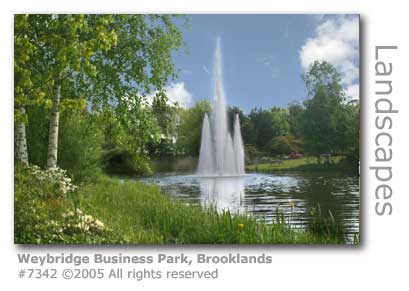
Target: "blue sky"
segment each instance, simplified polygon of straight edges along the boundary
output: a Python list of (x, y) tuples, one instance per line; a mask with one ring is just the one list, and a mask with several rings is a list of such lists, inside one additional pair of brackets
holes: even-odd
[(316, 59), (326, 60), (334, 64), (344, 77), (343, 85), (348, 94), (358, 99), (359, 85), (359, 16), (319, 15), (189, 15), (191, 29), (183, 31), (188, 53), (181, 52), (174, 55), (175, 64), (180, 71), (178, 79), (172, 81), (167, 88), (168, 93), (172, 99), (178, 101), (187, 107), (193, 105), (195, 101), (206, 98), (213, 100), (213, 56), (217, 36), (221, 36), (221, 43), (223, 58), (223, 75), (226, 96), (228, 104), (238, 106), (248, 113), (253, 107), (270, 107), (275, 106), (286, 107), (289, 102), (305, 100), (306, 91), (301, 75), (312, 61)]

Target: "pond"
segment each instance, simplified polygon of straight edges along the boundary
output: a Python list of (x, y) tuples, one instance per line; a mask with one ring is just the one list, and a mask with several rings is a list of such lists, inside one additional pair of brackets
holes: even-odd
[(219, 210), (227, 209), (234, 213), (241, 212), (249, 213), (268, 222), (275, 220), (278, 212), (283, 214), (285, 221), (290, 223), (291, 227), (302, 229), (307, 228), (312, 219), (311, 211), (319, 204), (322, 211), (326, 215), (330, 209), (335, 219), (336, 223), (342, 226), (348, 242), (353, 241), (354, 234), (359, 232), (359, 177), (339, 173), (310, 173), (272, 174), (250, 173), (239, 177), (219, 177), (209, 178), (192, 175), (185, 175), (163, 174), (141, 179), (144, 182), (157, 184), (172, 198), (202, 205), (212, 204)]

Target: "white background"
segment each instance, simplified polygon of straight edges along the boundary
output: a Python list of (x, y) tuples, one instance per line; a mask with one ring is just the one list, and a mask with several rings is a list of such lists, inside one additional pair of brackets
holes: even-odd
[[(409, 230), (407, 226), (409, 220), (407, 184), (408, 135), (407, 92), (406, 87), (409, 82), (408, 65), (408, 35), (409, 19), (406, 1), (376, 1), (336, 0), (274, 1), (261, 0), (241, 1), (236, 0), (176, 1), (142, 1), (132, 0), (99, 1), (81, 0), (59, 1), (20, 1), (14, 0), (1, 3), (0, 82), (1, 95), (0, 116), (0, 141), (1, 191), (0, 195), (1, 253), (1, 290), (57, 290), (117, 289), (149, 289), (216, 290), (227, 289), (313, 290), (408, 290), (408, 253)], [(60, 12), (101, 12), (146, 13), (150, 12), (207, 13), (361, 13), (361, 100), (363, 131), (362, 152), (362, 230), (360, 247), (327, 247), (323, 246), (303, 247), (292, 246), (214, 247), (193, 246), (189, 247), (81, 247), (44, 247), (40, 248), (19, 247), (13, 244), (13, 63), (13, 13)], [(221, 280), (184, 281), (176, 280), (145, 281), (115, 280), (108, 281), (84, 280), (70, 281), (17, 279), (18, 268), (16, 252), (44, 253), (48, 251), (58, 253), (62, 251), (90, 254), (97, 250), (109, 254), (125, 253), (134, 255), (153, 254), (158, 252), (194, 254), (198, 250), (216, 254), (239, 251), (243, 254), (257, 254), (265, 252), (273, 256), (274, 263), (267, 265), (233, 265), (219, 266)], [(394, 92), (391, 98), (400, 112), (393, 120), (394, 151), (393, 162), (393, 216), (376, 216), (374, 209), (376, 201), (374, 195), (376, 184), (372, 173), (368, 173), (368, 167), (373, 164), (375, 131), (374, 126), (374, 59), (375, 45), (399, 45), (391, 60), (394, 64), (393, 81)], [(214, 265), (195, 268), (213, 269)]]

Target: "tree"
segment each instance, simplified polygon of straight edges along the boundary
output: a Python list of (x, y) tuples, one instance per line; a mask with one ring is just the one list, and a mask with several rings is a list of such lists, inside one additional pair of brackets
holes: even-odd
[(15, 157), (18, 162), (26, 164), (28, 163), (28, 156), (27, 145), (26, 128), (27, 122), (26, 107), (29, 101), (29, 95), (40, 97), (38, 90), (33, 89), (33, 85), (30, 77), (31, 75), (31, 71), (28, 63), (32, 60), (34, 53), (34, 46), (26, 36), (30, 31), (30, 27), (23, 17), (16, 16), (15, 21), (14, 46), (14, 105), (15, 139), (16, 156)]
[(304, 108), (302, 104), (293, 102), (289, 104), (287, 109), (288, 111), (289, 116), (288, 114), (289, 131), (294, 137), (299, 138), (302, 136), (302, 124), (303, 120), (302, 119), (304, 111)]
[[(137, 138), (141, 141), (138, 145), (144, 144), (152, 132), (145, 132), (146, 126), (138, 127), (145, 113), (146, 95), (153, 90), (161, 91), (169, 78), (175, 76), (175, 70), (171, 55), (172, 51), (179, 49), (183, 45), (181, 32), (176, 25), (172, 23), (172, 16), (166, 15), (17, 15), (15, 28), (16, 42), (20, 44), (16, 53), (15, 58), (19, 55), (28, 55), (25, 62), (16, 62), (15, 70), (18, 77), (17, 84), (19, 97), (15, 107), (17, 112), (19, 107), (29, 104), (28, 99), (39, 104), (44, 100), (51, 103), (51, 113), (48, 142), (47, 167), (53, 167), (57, 164), (59, 117), (59, 112), (64, 103), (73, 104), (79, 100), (88, 100), (91, 110), (101, 110), (113, 107), (124, 124), (133, 124), (142, 134)], [(130, 113), (130, 104), (133, 108)]]
[(287, 135), (289, 131), (289, 127), (288, 116), (289, 118), (288, 110), (286, 109), (281, 108), (277, 107), (273, 107), (270, 109), (273, 127), (273, 136), (276, 136)]
[(292, 152), (298, 152), (302, 151), (302, 142), (298, 139), (296, 139), (293, 135), (289, 134), (290, 135), (281, 135), (273, 138), (270, 144), (270, 148), (271, 154), (276, 155), (283, 155), (281, 154), (287, 155)]
[(353, 162), (357, 164), (359, 163), (360, 155), (360, 105), (359, 101), (351, 101), (346, 104), (346, 118), (347, 116), (346, 141), (345, 151), (348, 158)]
[(164, 92), (158, 92), (153, 100), (151, 108), (155, 119), (159, 128), (160, 135), (160, 139), (158, 143), (150, 142), (149, 145), (149, 151), (151, 156), (163, 157), (168, 156), (173, 156), (177, 155), (177, 150), (175, 142), (177, 134), (177, 125), (179, 114), (181, 108), (177, 102), (173, 103), (169, 101)]
[(316, 61), (310, 67), (309, 71), (303, 76), (307, 87), (308, 95), (312, 98), (304, 101), (305, 110), (303, 114), (302, 135), (304, 141), (305, 149), (310, 153), (318, 156), (324, 153), (332, 153), (345, 149), (345, 132), (347, 126), (344, 101), (345, 94), (341, 85), (341, 78), (335, 67), (326, 62), (320, 62)]
[(314, 63), (310, 65), (309, 70), (302, 77), (306, 85), (308, 96), (311, 98), (315, 96), (317, 92), (320, 88), (325, 90), (329, 95), (339, 99), (342, 101), (345, 97), (345, 93), (341, 85), (341, 76), (333, 65), (325, 61), (314, 61)]
[(245, 117), (244, 113), (239, 107), (235, 106), (231, 107), (230, 105), (227, 109), (228, 128), (229, 132), (231, 132), (232, 134), (234, 127), (234, 121), (236, 114), (239, 116), (240, 123), (242, 132), (243, 130), (243, 123), (245, 119)]
[(243, 122), (243, 139), (246, 144), (252, 144), (256, 146), (259, 151), (263, 151), (268, 152), (270, 149), (270, 145), (272, 138), (280, 135), (284, 135), (288, 133), (289, 126), (288, 123), (288, 113), (286, 109), (276, 107), (268, 109), (254, 108)]
[(180, 119), (179, 124), (177, 130), (177, 142), (178, 153), (194, 157), (199, 155), (201, 136), (202, 125), (205, 114), (207, 114), (210, 118), (211, 107), (210, 103), (206, 100), (202, 100), (197, 102), (192, 108), (186, 109), (181, 110), (180, 115)]
[[(15, 70), (17, 78), (17, 83), (16, 102), (17, 108), (33, 104), (40, 104), (45, 98), (52, 103), (49, 130), (48, 144), (47, 167), (56, 167), (58, 144), (59, 114), (61, 99), (61, 93), (64, 92), (68, 98), (76, 97), (73, 93), (72, 84), (81, 73), (96, 74), (96, 67), (89, 61), (95, 48), (102, 47), (109, 49), (116, 40), (115, 32), (107, 33), (104, 17), (98, 16), (86, 17), (82, 15), (16, 15), (15, 28), (15, 39), (16, 47), (15, 58)], [(99, 25), (94, 29), (90, 23), (91, 18), (98, 19)], [(23, 52), (28, 52), (24, 63), (18, 60)]]

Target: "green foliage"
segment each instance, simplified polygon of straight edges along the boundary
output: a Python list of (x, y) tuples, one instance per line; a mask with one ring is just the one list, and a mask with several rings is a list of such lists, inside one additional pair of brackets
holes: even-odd
[(292, 152), (298, 152), (302, 151), (302, 141), (298, 139), (296, 139), (293, 135), (289, 134), (291, 135), (283, 135), (277, 136), (273, 138), (270, 144), (270, 153), (273, 155), (287, 155)]
[(130, 175), (128, 176), (137, 175), (146, 175), (151, 174), (151, 169), (150, 164), (148, 158), (145, 159), (137, 157), (130, 152), (126, 150), (122, 149), (118, 147), (114, 147), (109, 149), (105, 149), (103, 153), (102, 160), (103, 169), (107, 174), (114, 175)]
[(326, 62), (317, 62), (316, 60), (304, 77), (310, 98), (303, 102), (305, 108), (302, 114), (301, 132), (306, 151), (311, 154), (318, 156), (324, 153), (335, 153), (357, 152), (359, 140), (359, 104), (349, 103), (346, 102), (345, 95), (341, 85), (341, 77), (333, 66)]
[(92, 100), (97, 103), (101, 101), (106, 102), (107, 100), (118, 101), (118, 105), (122, 106), (122, 97), (128, 95), (135, 102), (140, 102), (141, 96), (152, 91), (153, 88), (159, 91), (165, 86), (169, 77), (175, 77), (175, 67), (172, 60), (172, 52), (177, 51), (183, 45), (182, 33), (178, 27), (172, 21), (177, 21), (179, 17), (184, 20), (183, 16), (159, 15), (146, 15), (139, 14), (135, 15), (113, 15), (110, 29), (116, 33), (118, 41), (116, 45), (113, 49), (106, 51), (101, 51), (95, 54), (95, 63), (97, 64), (98, 72), (96, 79), (94, 94)]
[(244, 148), (246, 163), (252, 163), (260, 154), (256, 147), (253, 145), (246, 144), (245, 146), (244, 144)]
[(346, 129), (345, 138), (346, 138), (345, 151), (347, 158), (355, 164), (359, 164), (360, 154), (360, 105), (359, 101), (357, 102), (349, 102), (346, 106), (346, 112), (345, 116), (347, 125)]
[(103, 125), (105, 138), (103, 146), (103, 153), (102, 164), (106, 172), (113, 174), (142, 174), (150, 172), (148, 149), (148, 143), (157, 143), (160, 139), (158, 126), (153, 114), (149, 107), (143, 106), (136, 106), (129, 109), (131, 113), (127, 116), (123, 115), (117, 115), (115, 109), (106, 108), (101, 116), (101, 121)]
[(32, 164), (38, 165), (41, 167), (46, 167), (47, 157), (48, 131), (49, 129), (49, 117), (50, 109), (44, 106), (28, 106), (27, 111), (28, 123), (26, 128), (27, 134), (27, 145), (29, 157), (29, 162)]
[(172, 157), (177, 155), (176, 139), (177, 135), (177, 129), (179, 117), (179, 113), (181, 109), (177, 103), (172, 104), (166, 96), (165, 92), (158, 92), (153, 98), (151, 108), (154, 117), (159, 128), (160, 136), (157, 143), (151, 141), (148, 145), (148, 148), (150, 156), (159, 157)]
[(114, 31), (109, 29), (109, 25), (112, 21), (109, 16), (97, 15), (72, 15), (30, 14), (28, 15), (15, 15), (15, 22), (15, 102), (16, 106), (23, 105), (43, 104), (52, 99), (58, 86), (62, 86), (63, 97), (72, 98), (79, 98), (84, 92), (78, 92), (78, 80), (85, 76), (96, 76), (97, 68), (91, 59), (97, 49), (105, 51), (116, 45), (117, 37)]
[(75, 181), (80, 182), (88, 180), (92, 180), (101, 173), (100, 164), (102, 152), (103, 134), (100, 118), (98, 115), (89, 114), (85, 109), (81, 112), (76, 111), (72, 112), (66, 112), (62, 115), (61, 120), (59, 144), (59, 156), (58, 165), (68, 171), (73, 177)]
[(243, 121), (245, 120), (245, 116), (244, 112), (238, 107), (236, 106), (230, 107), (230, 105), (227, 109), (228, 128), (229, 131), (233, 133), (235, 116), (238, 115), (239, 117), (241, 129), (242, 132), (243, 130)]
[(336, 223), (333, 214), (329, 209), (327, 215), (324, 215), (319, 204), (317, 206), (313, 208), (310, 213), (313, 219), (309, 227), (312, 232), (318, 234), (323, 235), (328, 238), (334, 238), (343, 239), (344, 235), (344, 232), (340, 225)]
[(203, 100), (198, 102), (192, 107), (188, 109), (180, 109), (180, 119), (179, 124), (177, 128), (177, 152), (182, 155), (195, 156), (199, 155), (201, 134), (203, 119), (205, 114), (209, 115), (211, 111), (211, 105), (207, 100)]
[[(182, 33), (177, 25), (172, 22), (178, 19), (185, 20), (182, 16), (160, 15), (88, 15), (48, 15), (28, 14), (30, 15), (15, 15), (15, 103), (16, 121), (24, 123), (26, 117), (18, 114), (20, 106), (41, 106), (50, 107), (59, 88), (61, 88), (62, 101), (59, 109), (78, 107), (86, 105), (85, 99), (91, 104), (90, 108), (93, 112), (111, 108), (121, 124), (129, 130), (124, 148), (133, 153), (138, 163), (145, 164), (146, 145), (151, 141), (157, 142), (160, 134), (158, 125), (164, 125), (167, 121), (152, 119), (152, 112), (146, 109), (147, 100), (146, 95), (153, 91), (162, 92), (157, 94), (166, 99), (162, 91), (168, 80), (177, 75), (171, 54), (183, 47)], [(182, 23), (182, 27), (186, 27), (186, 23)]]
[(264, 172), (268, 173), (277, 172), (290, 172), (288, 171), (304, 172), (356, 172), (356, 167), (352, 164), (345, 161), (345, 157), (341, 156), (332, 157), (332, 163), (328, 164), (318, 164), (315, 158), (309, 157), (305, 157), (294, 159), (281, 160), (280, 163), (274, 163), (271, 161), (264, 161), (261, 159), (260, 163), (255, 163), (247, 165), (246, 170), (249, 171)]
[(14, 213), (14, 233), (15, 243), (22, 244), (76, 243), (120, 243), (125, 241), (119, 233), (109, 228), (101, 221), (88, 214), (84, 214), (76, 205), (77, 193), (62, 191), (61, 185), (67, 183), (63, 175), (59, 175), (59, 170), (53, 170), (51, 174), (46, 171), (41, 171), (39, 168), (16, 165), (15, 170)]
[(294, 102), (288, 105), (288, 110), (289, 116), (288, 114), (289, 131), (293, 136), (297, 138), (301, 138), (302, 136), (302, 129), (304, 108), (302, 104)]
[(259, 151), (263, 151), (268, 152), (271, 141), (274, 137), (287, 134), (289, 129), (288, 118), (288, 113), (286, 109), (275, 107), (270, 108), (272, 109), (259, 109), (255, 108), (251, 110), (250, 114), (244, 119), (243, 124), (243, 133), (242, 131), (243, 139), (245, 144), (254, 144)]
[[(66, 109), (61, 114), (61, 122), (59, 134), (59, 148), (60, 146), (58, 165), (68, 171), (69, 175), (73, 177), (75, 181), (80, 182), (88, 179), (92, 179), (100, 173), (100, 164), (102, 152), (101, 148), (103, 141), (102, 122), (99, 116), (88, 113), (85, 109), (81, 110), (74, 109), (70, 110)], [(45, 167), (46, 163), (49, 118), (48, 117), (49, 109), (44, 107), (34, 106), (29, 106), (28, 111), (29, 120), (27, 128), (27, 141), (30, 160), (30, 163)]]
[(242, 214), (233, 214), (228, 211), (218, 212), (213, 208), (203, 208), (199, 206), (190, 205), (172, 200), (161, 193), (159, 187), (130, 181), (121, 182), (110, 179), (94, 184), (89, 184), (80, 190), (81, 206), (89, 212), (94, 213), (115, 229), (120, 229), (130, 243), (179, 244), (220, 244), (289, 243), (311, 244), (316, 243), (342, 243), (342, 240), (331, 237), (324, 237), (319, 234), (314, 234), (310, 232), (293, 230), (282, 220), (277, 220), (271, 225), (256, 221), (255, 217)]
[(325, 61), (314, 61), (314, 63), (310, 65), (309, 70), (302, 77), (306, 84), (307, 92), (309, 97), (314, 97), (317, 93), (318, 90), (326, 90), (327, 94), (336, 98), (342, 99), (345, 95), (341, 85), (341, 76), (333, 65)]
[(119, 181), (102, 177), (93, 183), (87, 183), (74, 192), (64, 193), (60, 191), (59, 181), (46, 175), (38, 168), (34, 171), (29, 167), (17, 165), (15, 169), (15, 242), (20, 244), (77, 243), (165, 243), (169, 244), (200, 243), (244, 243), (299, 243), (303, 244), (322, 243), (343, 243), (340, 238), (304, 231), (291, 230), (285, 221), (278, 219), (271, 225), (256, 221), (255, 217), (239, 214), (233, 214), (227, 211), (219, 213), (213, 208), (204, 208), (175, 201), (163, 195), (157, 186), (127, 181)]
[(318, 87), (315, 97), (304, 102), (306, 108), (304, 113), (303, 134), (303, 139), (305, 143), (306, 152), (316, 155), (333, 152), (341, 147), (343, 143), (342, 139), (342, 132), (338, 131), (337, 127), (342, 120), (340, 120), (342, 107), (341, 101), (337, 96), (329, 95), (329, 92), (323, 87)]
[(152, 166), (152, 171), (155, 173), (194, 173), (197, 169), (198, 161), (198, 157), (182, 157), (162, 157), (158, 159), (152, 160), (151, 164)]

